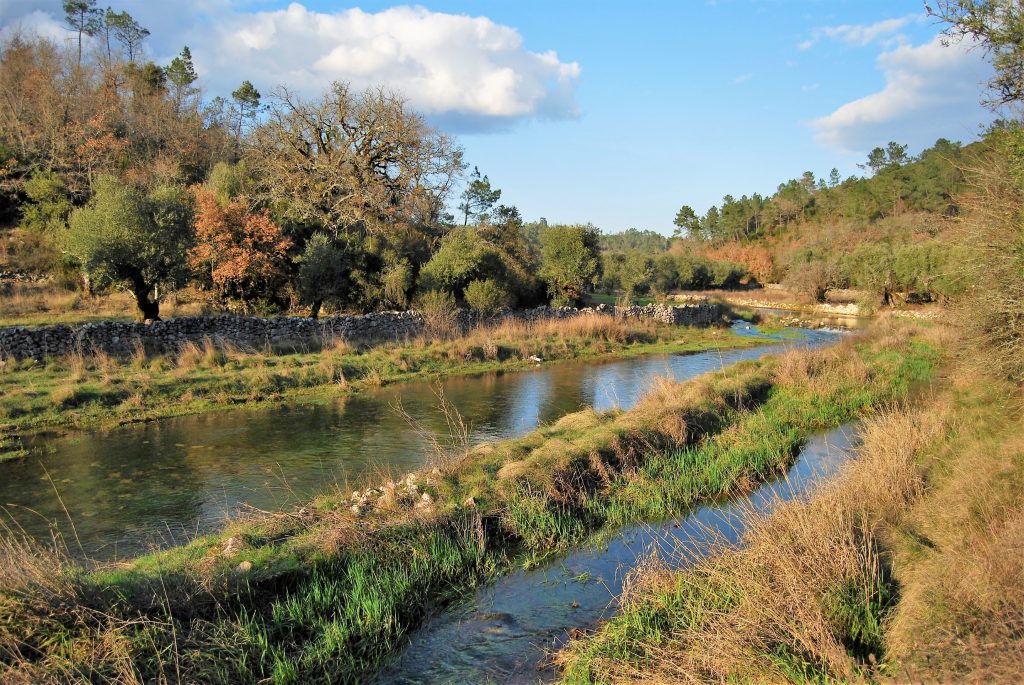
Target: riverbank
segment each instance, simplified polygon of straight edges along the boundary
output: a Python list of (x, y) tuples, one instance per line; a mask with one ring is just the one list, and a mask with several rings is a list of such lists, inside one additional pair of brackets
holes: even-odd
[(465, 335), (444, 339), (426, 338), (367, 347), (351, 346), (341, 340), (317, 351), (286, 354), (232, 349), (212, 345), (186, 345), (178, 354), (150, 356), (140, 353), (126, 360), (107, 355), (75, 354), (42, 362), (8, 360), (0, 365), (0, 430), (7, 440), (0, 444), (0, 458), (25, 456), (24, 444), (18, 437), (41, 431), (99, 428), (170, 417), (242, 409), (259, 409), (290, 401), (319, 401), (399, 382), (530, 368), (538, 364), (623, 358), (654, 353), (676, 353), (750, 346), (765, 343), (765, 339), (734, 333), (725, 328), (680, 327), (601, 316), (531, 322), (513, 321), (478, 328)]
[[(616, 616), (594, 633), (571, 642), (558, 656), (566, 683), (755, 681), (784, 682), (873, 682), (886, 679), (929, 682), (1015, 682), (1024, 656), (1020, 619), (1024, 605), (1022, 526), (1024, 519), (1024, 445), (1020, 437), (1020, 390), (970, 369), (956, 369), (918, 406), (898, 406), (864, 422), (861, 456), (849, 464), (842, 476), (810, 498), (783, 506), (771, 515), (753, 516), (741, 547), (706, 550), (694, 563), (668, 558), (652, 559), (634, 578)], [(955, 350), (960, 346), (947, 335), (941, 346)]]
[(630, 411), (578, 412), (520, 439), (476, 447), (440, 444), (437, 465), (375, 488), (326, 496), (295, 510), (236, 523), (223, 532), (113, 568), (84, 569), (44, 550), (6, 538), (0, 558), (0, 655), (12, 676), (44, 680), (53, 673), (145, 680), (169, 673), (188, 681), (350, 682), (364, 677), (400, 645), (401, 638), (430, 612), (512, 567), (531, 563), (582, 541), (594, 531), (637, 520), (665, 517), (705, 498), (741, 493), (785, 470), (804, 436), (898, 399), (931, 376), (939, 354), (919, 330), (903, 327), (813, 352), (804, 351), (742, 364), (684, 383), (666, 383)]

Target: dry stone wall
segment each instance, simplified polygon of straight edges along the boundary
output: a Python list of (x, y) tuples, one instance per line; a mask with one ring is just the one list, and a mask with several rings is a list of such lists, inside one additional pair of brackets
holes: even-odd
[[(147, 323), (101, 322), (72, 326), (64, 325), (0, 328), (0, 359), (46, 358), (78, 352), (86, 354), (100, 352), (115, 355), (130, 355), (141, 347), (147, 354), (173, 353), (188, 343), (201, 344), (208, 340), (218, 345), (230, 345), (240, 348), (276, 348), (315, 349), (334, 340), (376, 342), (413, 338), (423, 333), (423, 317), (415, 311), (327, 317), (316, 320), (296, 317), (265, 318), (234, 316), (183, 317)], [(606, 305), (584, 309), (540, 307), (535, 309), (506, 312), (498, 317), (525, 320), (561, 319), (584, 315), (620, 316), (628, 319), (651, 320), (674, 325), (710, 325), (722, 319), (723, 311), (719, 305), (702, 303), (681, 306), (659, 305), (636, 306), (619, 309)], [(458, 320), (465, 329), (478, 321), (471, 312), (461, 309)]]

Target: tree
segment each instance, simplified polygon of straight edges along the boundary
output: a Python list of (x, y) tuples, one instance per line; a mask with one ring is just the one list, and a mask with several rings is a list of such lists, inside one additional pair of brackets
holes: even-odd
[(253, 119), (259, 110), (261, 99), (261, 94), (253, 85), (250, 81), (245, 80), (231, 95), (237, 107), (236, 142), (240, 143), (244, 122)]
[(72, 212), (69, 228), (61, 236), (62, 249), (76, 260), (97, 285), (106, 283), (125, 284), (135, 297), (139, 312), (145, 320), (159, 320), (160, 288), (165, 285), (178, 285), (186, 278), (185, 257), (191, 243), (190, 210), (187, 194), (182, 188), (170, 186), (160, 187), (149, 193), (108, 176), (98, 178), (93, 199), (86, 206)]
[(82, 58), (82, 49), (83, 35), (92, 36), (101, 28), (102, 15), (96, 7), (96, 0), (65, 0), (63, 4), (66, 22), (73, 31), (77, 32), (78, 40), (78, 65), (81, 66)]
[(541, 259), (540, 276), (547, 284), (553, 304), (561, 305), (578, 303), (587, 290), (595, 284), (600, 275), (600, 263), (599, 234), (596, 228), (589, 226), (562, 226), (551, 228), (541, 234)]
[(142, 42), (150, 35), (150, 31), (139, 24), (127, 11), (113, 12), (108, 10), (105, 16), (105, 22), (111, 26), (114, 35), (124, 48), (129, 62), (135, 62), (136, 55), (140, 53)]
[(24, 184), (24, 191), (30, 202), (23, 207), (21, 226), (39, 234), (56, 235), (64, 227), (73, 207), (65, 182), (59, 175), (51, 171), (36, 171)]
[(222, 297), (235, 298), (246, 304), (270, 292), (284, 280), (287, 254), (293, 243), (270, 217), (268, 211), (252, 212), (243, 198), (222, 204), (213, 190), (199, 186), (196, 190), (195, 245), (188, 254), (189, 265), (207, 276)]
[(689, 205), (683, 205), (679, 210), (674, 218), (673, 222), (677, 229), (673, 234), (679, 237), (683, 232), (692, 237), (698, 237), (700, 232), (700, 221), (694, 210)]
[(992, 107), (1024, 101), (1024, 11), (1019, 0), (938, 0), (934, 5), (929, 2), (924, 5), (928, 14), (950, 25), (943, 32), (946, 37), (945, 44), (969, 38), (981, 43), (996, 70), (988, 85), (996, 96), (987, 103)]
[(869, 152), (867, 163), (865, 164), (857, 164), (861, 168), (867, 168), (871, 170), (872, 174), (876, 174), (887, 165), (886, 150), (880, 147), (876, 147)]
[(175, 106), (175, 111), (179, 111), (183, 101), (198, 91), (192, 85), (199, 79), (193, 64), (189, 47), (185, 45), (179, 56), (175, 57), (164, 70), (167, 80), (173, 85), (173, 95)]
[(460, 298), (466, 286), (472, 281), (480, 279), (490, 279), (505, 282), (507, 271), (499, 249), (485, 240), (474, 227), (463, 227), (452, 230), (444, 237), (439, 248), (420, 271), (420, 291), (447, 291)]
[(909, 162), (910, 158), (907, 153), (908, 146), (904, 144), (899, 144), (894, 141), (890, 141), (887, 146), (886, 150), (887, 164), (891, 166), (902, 166)]
[(337, 83), (318, 101), (303, 101), (284, 88), (274, 93), (266, 121), (255, 130), (245, 154), (251, 169), (259, 169), (258, 199), (267, 206), (274, 206), (288, 222), (332, 233), (351, 233), (384, 236), (406, 249), (419, 241), (425, 246), (439, 234), (439, 221), (452, 185), (462, 169), (462, 152), (450, 138), (428, 127), (421, 116), (408, 111), (402, 98), (382, 90), (368, 90), (359, 95), (352, 93), (346, 84)]
[(475, 166), (470, 181), (461, 196), (463, 200), (458, 209), (464, 213), (464, 226), (468, 224), (469, 219), (472, 215), (477, 221), (484, 221), (488, 218), (487, 213), (500, 198), (502, 190), (498, 189), (492, 189), (489, 179), (486, 175), (481, 176), (479, 169)]
[(464, 290), (464, 298), (468, 306), (479, 315), (485, 317), (491, 316), (512, 304), (513, 298), (504, 286), (490, 279), (471, 281)]
[(629, 297), (646, 291), (654, 275), (654, 264), (650, 257), (640, 252), (633, 252), (627, 255), (621, 266), (619, 278), (621, 286), (625, 294)]
[(357, 286), (353, 278), (353, 272), (361, 267), (361, 248), (358, 244), (358, 239), (341, 236), (333, 237), (318, 231), (307, 242), (303, 253), (299, 259), (297, 286), (300, 302), (309, 305), (311, 318), (317, 319), (321, 307), (326, 300), (339, 304), (346, 304), (351, 298), (352, 292)]

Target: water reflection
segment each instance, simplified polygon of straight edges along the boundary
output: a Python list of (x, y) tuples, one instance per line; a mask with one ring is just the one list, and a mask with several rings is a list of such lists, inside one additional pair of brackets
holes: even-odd
[[(430, 430), (445, 430), (433, 387), (426, 383), (407, 383), (332, 401), (286, 405), (258, 412), (244, 411), (185, 417), (59, 438), (37, 438), (31, 446), (48, 454), (0, 466), (0, 504), (29, 535), (45, 540), (56, 530), (77, 550), (95, 558), (111, 559), (178, 542), (223, 524), (225, 517), (248, 505), (267, 510), (283, 508), (335, 487), (361, 483), (387, 469), (407, 471), (422, 465), (430, 448), (394, 409), (399, 402), (407, 413)], [(600, 364), (563, 364), (525, 372), (448, 379), (443, 392), (471, 424), (473, 441), (486, 441), (519, 435), (587, 405), (603, 410), (614, 406), (630, 407), (658, 375), (682, 379), (777, 351), (788, 345), (825, 345), (836, 339), (838, 333), (806, 330), (804, 338), (751, 349), (683, 355), (660, 355)], [(754, 333), (748, 325), (737, 324), (740, 333)]]

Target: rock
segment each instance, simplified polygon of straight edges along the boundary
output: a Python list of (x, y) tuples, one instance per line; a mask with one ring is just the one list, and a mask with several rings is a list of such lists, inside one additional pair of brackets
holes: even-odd
[(241, 541), (236, 537), (233, 536), (228, 538), (223, 549), (222, 548), (221, 554), (225, 556), (229, 556), (237, 552), (242, 546)]
[[(230, 315), (180, 317), (164, 321), (148, 320), (143, 323), (101, 322), (70, 326), (62, 324), (46, 326), (0, 328), (0, 359), (36, 359), (64, 355), (76, 349), (101, 351), (113, 355), (131, 354), (139, 343), (150, 353), (162, 354), (175, 352), (187, 343), (204, 344), (207, 340), (243, 348), (287, 343), (292, 344), (319, 343), (326, 339), (382, 341), (413, 338), (423, 331), (423, 318), (418, 312), (382, 312), (374, 314), (330, 317), (316, 321), (300, 317), (259, 318)], [(662, 321), (666, 323), (706, 325), (715, 321), (722, 311), (719, 305), (700, 303), (677, 306), (661, 305), (621, 308), (605, 305), (590, 309), (540, 307), (526, 310), (502, 312), (495, 320), (503, 318), (531, 321), (601, 315)], [(475, 324), (477, 317), (467, 310), (458, 310), (458, 322), (465, 328)], [(542, 363), (544, 359), (534, 354), (532, 361)]]
[(236, 568), (239, 573), (246, 573), (250, 572), (253, 568), (253, 564), (250, 560), (245, 560), (240, 563)]

